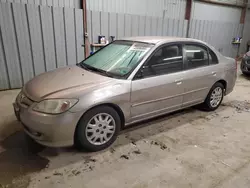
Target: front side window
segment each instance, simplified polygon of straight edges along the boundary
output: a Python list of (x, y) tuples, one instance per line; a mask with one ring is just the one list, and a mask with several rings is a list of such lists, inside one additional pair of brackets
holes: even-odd
[(196, 45), (185, 45), (184, 48), (185, 57), (187, 64), (187, 69), (192, 69), (201, 67), (209, 65), (209, 62), (207, 50), (205, 47)]
[(169, 46), (166, 46), (161, 48), (157, 50), (145, 65), (144, 67), (143, 65), (143, 77), (155, 76), (160, 75), (173, 73), (178, 72), (183, 70), (183, 66), (182, 47), (179, 45), (173, 45)]
[(108, 76), (120, 77), (124, 77), (130, 73), (140, 62), (140, 61), (153, 46), (152, 44), (143, 43), (130, 41), (116, 41), (102, 49), (98, 51), (88, 58), (79, 64), (81, 66), (94, 72), (106, 74)]

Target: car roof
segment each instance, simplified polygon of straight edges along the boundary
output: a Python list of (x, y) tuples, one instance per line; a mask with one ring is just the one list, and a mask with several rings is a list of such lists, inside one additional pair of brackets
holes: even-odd
[(196, 39), (188, 38), (175, 37), (167, 36), (139, 36), (137, 37), (130, 37), (122, 38), (121, 40), (135, 41), (140, 42), (156, 44), (159, 43), (178, 42), (197, 42), (205, 44), (203, 43), (205, 42)]

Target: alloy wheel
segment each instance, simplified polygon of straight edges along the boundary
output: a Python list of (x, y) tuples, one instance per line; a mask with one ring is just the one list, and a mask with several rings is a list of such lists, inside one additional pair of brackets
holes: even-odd
[(217, 107), (220, 103), (222, 99), (223, 95), (223, 91), (221, 87), (216, 87), (213, 91), (210, 98), (210, 104), (213, 108)]
[(88, 123), (85, 131), (86, 137), (89, 142), (94, 145), (102, 145), (108, 142), (112, 137), (114, 135), (116, 126), (114, 118), (109, 114), (105, 113), (99, 113), (92, 117)]

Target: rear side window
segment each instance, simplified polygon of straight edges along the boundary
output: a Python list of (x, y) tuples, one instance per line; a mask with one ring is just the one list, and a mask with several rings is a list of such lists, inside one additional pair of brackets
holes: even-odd
[(194, 44), (190, 45), (185, 45), (184, 47), (185, 57), (187, 64), (187, 69), (192, 69), (201, 67), (209, 65), (209, 60), (207, 50), (205, 47), (197, 45), (193, 45)]
[(213, 51), (209, 49), (209, 64), (218, 64), (218, 59), (216, 55)]

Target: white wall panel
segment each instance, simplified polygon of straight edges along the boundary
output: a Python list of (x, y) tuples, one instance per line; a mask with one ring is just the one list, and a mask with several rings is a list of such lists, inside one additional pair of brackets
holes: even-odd
[(209, 1), (224, 3), (234, 5), (241, 5), (241, 7), (244, 3), (244, 0), (211, 0)]
[(240, 22), (241, 12), (241, 8), (225, 6), (221, 5), (212, 4), (196, 1), (194, 1), (193, 6), (192, 13), (192, 17), (193, 19), (202, 20), (213, 20), (217, 21), (234, 22)]

